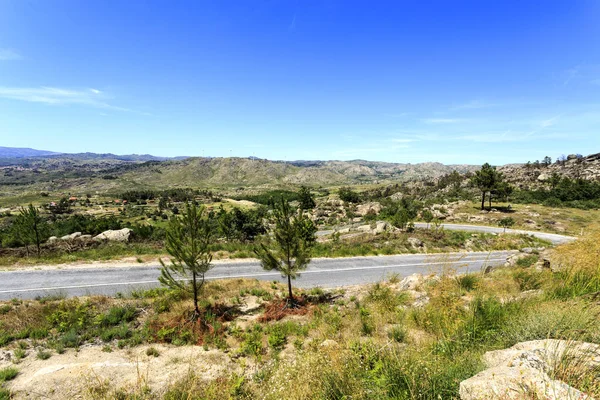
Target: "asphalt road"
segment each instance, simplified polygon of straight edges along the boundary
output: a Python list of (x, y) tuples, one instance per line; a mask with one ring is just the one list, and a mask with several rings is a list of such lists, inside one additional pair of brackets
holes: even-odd
[[(503, 264), (512, 251), (435, 254), (430, 255), (422, 254), (326, 259), (314, 259), (293, 285), (304, 287), (335, 287), (376, 282), (394, 274), (405, 276), (415, 273), (438, 273), (445, 268), (453, 268), (459, 273), (470, 271), (479, 271), (489, 265)], [(12, 271), (0, 272), (0, 301), (15, 298), (33, 298), (59, 294), (68, 296), (129, 294), (132, 290), (157, 287), (160, 265), (144, 266), (91, 268), (83, 267), (56, 269)], [(246, 278), (284, 281), (278, 272), (264, 271), (256, 260), (242, 262), (215, 262), (215, 266), (207, 275), (207, 279)], [(446, 229), (499, 233), (504, 231), (500, 228), (468, 225), (443, 224)], [(575, 238), (553, 234), (514, 230), (507, 230), (507, 232), (529, 234), (558, 244)], [(418, 228), (425, 225), (417, 223)]]
[[(302, 287), (334, 287), (375, 282), (386, 278), (393, 274), (405, 276), (418, 272), (423, 273), (438, 273), (447, 268), (455, 269), (459, 272), (479, 271), (489, 265), (503, 264), (511, 252), (502, 251), (489, 253), (458, 253), (427, 255), (422, 254), (406, 255), (360, 257), (329, 259), (315, 259), (293, 284)], [(32, 298), (58, 294), (69, 296), (127, 294), (134, 290), (154, 287), (158, 286), (159, 265), (139, 267), (81, 268), (0, 272), (0, 299), (5, 300), (15, 298)], [(207, 279), (244, 278), (254, 278), (262, 280), (276, 280), (284, 282), (279, 273), (264, 271), (257, 262), (228, 262), (215, 263), (215, 267), (207, 274)]]
[[(575, 238), (573, 237), (562, 235), (536, 231), (529, 231), (513, 229), (507, 229), (506, 233), (531, 235), (538, 238), (549, 241), (554, 244), (559, 244), (575, 240)], [(477, 232), (492, 233), (503, 233), (505, 229), (498, 227), (483, 226), (464, 224), (450, 224), (446, 223), (440, 225), (440, 228), (448, 230), (453, 230)], [(322, 230), (317, 233), (318, 236), (325, 236), (334, 233), (336, 230)], [(427, 228), (427, 224), (418, 222), (414, 224), (416, 228)], [(356, 226), (347, 226), (350, 228), (356, 228)]]

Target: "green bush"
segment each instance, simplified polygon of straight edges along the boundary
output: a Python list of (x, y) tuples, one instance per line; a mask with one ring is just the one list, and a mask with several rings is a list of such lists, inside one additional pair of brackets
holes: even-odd
[(96, 316), (95, 321), (98, 326), (105, 327), (113, 326), (129, 322), (135, 319), (137, 312), (136, 308), (130, 305), (125, 305), (127, 306), (119, 307), (120, 306), (111, 307), (107, 313)]
[(271, 330), (268, 337), (268, 342), (269, 346), (276, 350), (281, 350), (286, 343), (286, 336), (283, 330), (280, 325), (275, 325)]
[(18, 374), (19, 372), (16, 368), (12, 367), (7, 367), (3, 369), (0, 369), (0, 383), (14, 379)]

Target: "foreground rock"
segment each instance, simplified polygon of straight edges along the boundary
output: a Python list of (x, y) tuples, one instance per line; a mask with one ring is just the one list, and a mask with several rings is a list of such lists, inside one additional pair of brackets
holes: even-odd
[(589, 400), (593, 398), (564, 382), (550, 377), (562, 366), (562, 370), (567, 370), (574, 376), (597, 371), (600, 366), (600, 346), (589, 343), (548, 339), (519, 343), (508, 349), (488, 352), (484, 356), (484, 361), (488, 369), (460, 383), (460, 396), (461, 400), (520, 399), (544, 399), (551, 400), (568, 399)]
[(101, 233), (93, 238), (94, 241), (109, 241), (128, 242), (130, 238), (132, 230), (128, 228), (124, 228), (120, 230), (109, 230)]
[[(77, 351), (71, 350), (59, 355), (55, 354), (47, 360), (38, 360), (31, 349), (29, 355), (18, 364), (19, 374), (8, 386), (17, 399), (54, 399), (95, 398), (89, 393), (113, 392), (121, 388), (127, 390), (140, 389), (146, 386), (156, 394), (162, 393), (171, 385), (187, 376), (191, 370), (199, 381), (211, 380), (233, 373), (242, 373), (242, 369), (225, 354), (217, 350), (204, 351), (200, 346), (177, 346), (153, 345), (158, 352), (147, 355), (148, 346), (140, 346), (133, 349), (123, 350), (116, 349), (109, 353), (102, 351), (100, 346), (84, 347)], [(0, 367), (14, 366), (11, 362), (0, 360)]]

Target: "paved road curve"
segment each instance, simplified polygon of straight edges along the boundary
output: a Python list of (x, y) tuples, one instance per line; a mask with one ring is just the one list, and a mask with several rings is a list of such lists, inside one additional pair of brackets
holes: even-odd
[[(514, 252), (499, 251), (488, 253), (460, 253), (429, 255), (418, 254), (412, 255), (379, 256), (330, 259), (315, 259), (294, 285), (304, 287), (332, 287), (375, 282), (385, 278), (391, 274), (406, 276), (416, 272), (438, 272), (445, 267), (454, 267), (458, 272), (478, 271), (488, 265), (496, 265), (504, 263), (508, 255)], [(159, 265), (149, 266), (115, 267), (101, 268), (80, 268), (0, 272), (0, 299), (23, 298), (31, 298), (55, 294), (63, 294), (67, 296), (77, 296), (93, 294), (106, 295), (125, 294), (137, 289), (154, 287), (158, 285)], [(208, 279), (243, 278), (284, 281), (278, 273), (264, 271), (256, 261), (215, 263), (215, 268), (207, 274)], [(516, 233), (529, 234), (556, 244), (567, 242), (576, 239), (572, 237), (534, 231), (507, 230), (507, 233)], [(443, 224), (444, 229), (498, 233), (503, 232), (502, 228), (482, 226), (451, 224)], [(334, 231), (320, 231), (320, 236)], [(425, 224), (417, 223), (416, 227), (425, 227)]]
[[(568, 242), (577, 239), (574, 237), (557, 234), (535, 231), (529, 231), (513, 229), (507, 229), (505, 233), (531, 235), (540, 239), (546, 240), (554, 244), (559, 244)], [(446, 223), (440, 225), (440, 228), (448, 230), (453, 230), (477, 232), (492, 233), (503, 233), (505, 229), (498, 227), (463, 224), (450, 224)], [(325, 236), (334, 233), (336, 230), (322, 230), (317, 233), (318, 236)], [(416, 228), (427, 228), (427, 224), (418, 222), (414, 224)], [(353, 226), (346, 226), (351, 228)]]
[[(375, 282), (386, 278), (393, 274), (404, 276), (417, 272), (424, 273), (439, 272), (445, 268), (453, 268), (459, 272), (478, 271), (488, 265), (496, 265), (504, 263), (511, 251), (500, 251), (489, 253), (457, 253), (424, 255), (424, 254), (343, 258), (331, 259), (314, 259), (294, 284), (301, 287), (334, 287)], [(103, 295), (127, 294), (133, 290), (157, 286), (160, 266), (148, 266), (97, 268), (81, 268), (0, 272), (0, 299), (5, 300), (13, 298), (32, 298), (56, 294), (63, 294), (67, 296), (78, 296), (94, 294)], [(207, 274), (208, 279), (241, 278), (239, 277), (283, 281), (279, 273), (264, 271), (256, 261), (251, 262), (238, 262), (216, 263), (214, 268)]]

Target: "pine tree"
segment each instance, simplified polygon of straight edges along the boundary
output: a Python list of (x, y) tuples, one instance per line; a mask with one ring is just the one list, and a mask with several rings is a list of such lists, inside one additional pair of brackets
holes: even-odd
[(286, 200), (282, 199), (279, 203), (275, 205), (271, 220), (272, 226), (272, 237), (267, 237), (267, 244), (262, 243), (255, 248), (255, 252), (265, 270), (277, 270), (287, 279), (288, 287), (288, 307), (294, 307), (295, 303), (292, 291), (291, 280), (299, 276), (299, 272), (305, 269), (311, 260), (312, 249), (316, 241), (316, 228), (313, 222), (303, 214), (301, 210), (294, 212)]
[[(475, 172), (475, 174), (471, 179), (471, 183), (481, 191), (482, 193), (481, 209), (483, 210), (485, 205), (485, 197), (486, 193), (490, 192), (494, 189), (499, 181), (501, 181), (501, 175), (496, 171), (495, 167), (492, 167), (489, 163), (485, 163), (480, 170)], [(490, 209), (491, 207), (491, 193), (490, 194)]]
[[(172, 215), (166, 233), (165, 245), (167, 252), (171, 255), (170, 264), (166, 264), (161, 258), (160, 262), (162, 266), (159, 281), (170, 288), (186, 290), (192, 292), (194, 305), (194, 317), (199, 319), (200, 313), (198, 302), (198, 298), (201, 294), (205, 281), (205, 275), (212, 267), (212, 253), (210, 249), (216, 230), (216, 225), (212, 214), (207, 213), (203, 206), (198, 206), (192, 203), (185, 203), (185, 209), (180, 216)], [(191, 279), (190, 285), (185, 284), (181, 279)]]
[(316, 205), (315, 201), (311, 193), (309, 188), (305, 186), (300, 186), (299, 196), (300, 208), (303, 210), (307, 210), (314, 209)]
[(48, 228), (46, 221), (41, 216), (38, 209), (31, 204), (26, 208), (21, 207), (20, 212), (15, 221), (13, 227), (16, 235), (26, 247), (27, 253), (29, 256), (29, 244), (35, 244), (38, 257), (41, 255), (41, 243), (47, 238)]

